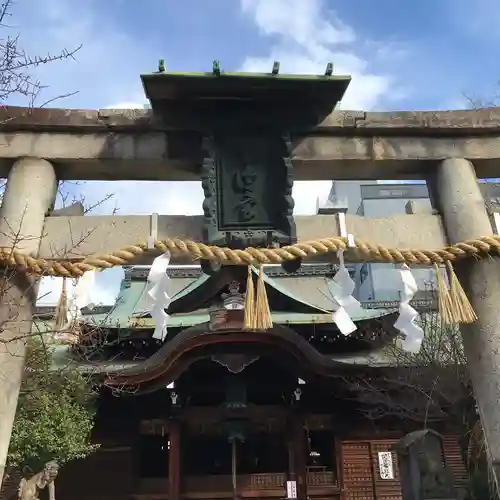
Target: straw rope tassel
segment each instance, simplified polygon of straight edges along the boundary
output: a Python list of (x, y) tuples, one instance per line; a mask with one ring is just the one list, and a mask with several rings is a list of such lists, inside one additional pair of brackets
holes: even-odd
[(255, 304), (255, 330), (266, 330), (272, 328), (273, 324), (264, 279), (263, 280), (264, 273), (262, 264), (259, 267), (259, 274), (257, 282), (257, 288)]
[(60, 330), (67, 326), (67, 318), (68, 314), (67, 305), (67, 279), (63, 277), (61, 293), (59, 300), (56, 307), (55, 318), (55, 326), (56, 330)]
[(248, 270), (247, 279), (245, 300), (244, 307), (244, 330), (253, 330), (255, 326), (255, 289), (254, 285), (252, 267), (248, 265)]
[(453, 312), (453, 306), (447, 284), (444, 279), (437, 264), (433, 264), (436, 280), (438, 295), (438, 309), (442, 326), (447, 326), (455, 324)]
[(448, 280), (450, 284), (450, 297), (453, 308), (453, 312), (458, 323), (464, 323), (468, 324), (472, 323), (478, 319), (463, 288), (454, 271), (452, 264), (448, 261), (446, 265)]

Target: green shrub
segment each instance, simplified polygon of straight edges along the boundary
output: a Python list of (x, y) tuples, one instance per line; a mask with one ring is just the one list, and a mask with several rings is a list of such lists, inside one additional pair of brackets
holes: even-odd
[(48, 460), (57, 460), (60, 464), (89, 455), (97, 448), (90, 439), (94, 423), (96, 394), (91, 390), (88, 380), (73, 368), (51, 368), (51, 357), (54, 348), (44, 344), (43, 339), (32, 339), (27, 353), (25, 375), (22, 385), (9, 449), (8, 466), (14, 468), (27, 466), (34, 470), (39, 470)]

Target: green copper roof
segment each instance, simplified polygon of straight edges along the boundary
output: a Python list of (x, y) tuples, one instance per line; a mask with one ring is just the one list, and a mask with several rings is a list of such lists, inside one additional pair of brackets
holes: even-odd
[[(101, 327), (120, 328), (149, 329), (155, 329), (154, 321), (149, 317), (118, 317), (112, 314), (108, 315), (94, 315), (91, 320)], [(333, 323), (331, 313), (326, 313), (313, 314), (309, 313), (277, 312), (272, 313), (273, 322), (277, 324), (326, 324)], [(209, 313), (206, 311), (198, 311), (191, 314), (176, 314), (170, 315), (168, 322), (168, 326), (172, 328), (183, 328), (192, 326), (209, 321)], [(351, 318), (356, 322), (370, 320), (380, 318), (386, 316), (390, 311), (383, 309), (365, 310), (364, 314)]]
[[(295, 296), (291, 290), (279, 284), (278, 280), (271, 278), (264, 273), (264, 281), (268, 287), (271, 287), (280, 293), (287, 296), (293, 300), (301, 303), (311, 308), (323, 310), (324, 312), (328, 312), (327, 308), (324, 309), (320, 306), (323, 304), (314, 305), (299, 296)], [(252, 265), (252, 270), (256, 276), (258, 274), (258, 269)]]
[[(149, 317), (127, 318), (111, 315), (93, 315), (91, 320), (101, 327), (121, 328), (148, 329), (154, 329), (155, 325), (153, 319)], [(273, 322), (279, 324), (320, 324), (331, 323), (331, 313), (319, 314), (295, 313), (273, 313)], [(209, 314), (205, 311), (200, 311), (190, 314), (175, 314), (170, 316), (168, 326), (174, 328), (182, 328), (192, 326), (209, 321)], [(34, 327), (36, 332), (43, 333), (54, 331), (54, 321), (36, 321)], [(375, 317), (385, 316), (385, 312), (373, 311), (379, 314)]]
[[(331, 314), (336, 307), (333, 297), (337, 286), (333, 280), (322, 276), (284, 277), (270, 277), (266, 275), (264, 279), (268, 290), (268, 296), (271, 304), (280, 302), (284, 310), (272, 310), (275, 323), (286, 324), (332, 323)], [(187, 327), (208, 321), (207, 298), (209, 302), (218, 296), (222, 289), (216, 287), (216, 278), (203, 274), (197, 278), (171, 278), (169, 284), (172, 300), (169, 323), (171, 327)], [(149, 310), (146, 303), (148, 286), (146, 279), (142, 280), (123, 281), (116, 303), (109, 313), (84, 316), (85, 322), (113, 328), (153, 328), (153, 322), (148, 316)], [(356, 322), (376, 319), (393, 312), (393, 309), (362, 309), (358, 316), (351, 318)], [(182, 303), (182, 308), (176, 305)]]
[(329, 102), (334, 105), (341, 100), (351, 80), (351, 76), (330, 74), (330, 66), (324, 75), (279, 74), (279, 72), (259, 73), (248, 73), (217, 71), (197, 73), (189, 72), (174, 72), (160, 71), (156, 73), (142, 74), (141, 78), (146, 96), (151, 102), (171, 100), (211, 100), (228, 99), (272, 100), (281, 101), (288, 100), (324, 102)]
[(258, 79), (264, 82), (284, 81), (291, 82), (335, 82), (341, 80), (351, 80), (351, 77), (346, 75), (321, 75), (299, 74), (281, 74), (263, 73), (241, 72), (228, 72), (222, 71), (219, 75), (209, 72), (159, 72), (143, 74), (140, 77), (144, 79), (151, 78), (161, 78), (165, 81), (179, 81), (204, 80), (222, 78), (228, 81), (245, 80), (243, 79), (251, 80)]

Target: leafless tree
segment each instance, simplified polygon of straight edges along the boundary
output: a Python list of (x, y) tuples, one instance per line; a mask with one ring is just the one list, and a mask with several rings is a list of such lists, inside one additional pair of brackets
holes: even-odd
[[(78, 46), (70, 49), (64, 48), (56, 54), (35, 55), (29, 54), (22, 48), (20, 34), (13, 31), (9, 24), (13, 8), (14, 0), (5, 0), (0, 7), (0, 28), (3, 32), (0, 36), (0, 104), (5, 105), (9, 101), (21, 98), (28, 103), (28, 108), (33, 106), (44, 107), (59, 99), (72, 95), (76, 92), (56, 96), (42, 103), (37, 102), (41, 93), (46, 87), (34, 75), (34, 70), (40, 66), (67, 59), (72, 59), (82, 46)], [(5, 115), (0, 119), (9, 120), (8, 110), (4, 108)]]
[(436, 312), (426, 312), (420, 317), (420, 322), (425, 332), (425, 338), (421, 350), (416, 354), (405, 352), (398, 342), (387, 346), (385, 354), (391, 366), (379, 369), (373, 377), (365, 377), (350, 383), (350, 389), (355, 395), (356, 400), (362, 403), (367, 417), (373, 420), (389, 417), (396, 417), (426, 426), (430, 423), (453, 420), (454, 425), (463, 425), (462, 418), (470, 418), (469, 412), (463, 411), (473, 404), (472, 391), (466, 366), (460, 334), (457, 328), (443, 327)]
[[(4, 123), (14, 118), (10, 116), (8, 104), (12, 105), (20, 101), (25, 105), (26, 113), (35, 107), (45, 107), (60, 99), (74, 95), (78, 91), (72, 91), (65, 94), (54, 96), (43, 102), (39, 102), (40, 95), (46, 87), (36, 76), (36, 69), (41, 66), (69, 59), (74, 59), (77, 52), (81, 49), (81, 45), (71, 48), (62, 48), (58, 53), (41, 55), (37, 54), (29, 54), (22, 46), (22, 36), (11, 27), (10, 22), (14, 5), (14, 0), (4, 0), (0, 7), (0, 123)], [(0, 179), (0, 197), (6, 180)], [(60, 188), (64, 193), (64, 187)]]
[(429, 427), (441, 424), (453, 429), (459, 437), (462, 456), (469, 472), (471, 495), (490, 495), (494, 490), (488, 482), (484, 438), (476, 407), (472, 386), (470, 381), (460, 333), (457, 327), (443, 327), (437, 312), (428, 311), (421, 314), (420, 323), (426, 334), (420, 351), (416, 355), (403, 350), (397, 342), (386, 347), (385, 354), (391, 366), (376, 369), (371, 376), (345, 379), (348, 391), (367, 417), (373, 421), (388, 418), (409, 422), (414, 426)]
[(477, 109), (493, 107), (498, 106), (500, 102), (500, 81), (498, 81), (495, 86), (495, 90), (489, 98), (485, 98), (484, 96), (474, 95), (467, 92), (463, 92), (462, 94), (468, 106), (472, 109)]
[[(496, 90), (488, 99), (475, 95), (469, 94), (464, 92), (463, 96), (469, 108), (476, 109), (495, 107), (500, 105), (500, 81), (495, 86)], [(500, 208), (500, 196), (498, 196), (500, 185), (497, 179), (489, 179), (491, 180), (484, 185), (484, 193), (483, 191), (486, 207), (490, 215), (494, 212), (498, 212)]]
[[(0, 271), (0, 301), (4, 312), (0, 321), (0, 331), (5, 333), (0, 337), (0, 347), (4, 355), (16, 357), (23, 363), (24, 353), (32, 351), (35, 345), (38, 354), (36, 363), (24, 366), (25, 374), (18, 403), (13, 435), (17, 455), (9, 453), (9, 457), (16, 457), (15, 467), (7, 470), (5, 487), (13, 488), (19, 475), (19, 465), (25, 457), (25, 449), (34, 450), (39, 449), (47, 453), (47, 441), (54, 432), (51, 427), (45, 431), (49, 438), (43, 439), (43, 430), (47, 420), (42, 418), (39, 423), (29, 417), (29, 405), (34, 405), (33, 401), (52, 393), (58, 395), (58, 391), (66, 397), (78, 388), (82, 395), (86, 392), (93, 393), (91, 378), (75, 370), (76, 365), (83, 362), (92, 363), (97, 351), (106, 343), (105, 332), (98, 323), (89, 328), (83, 329), (77, 317), (72, 317), (65, 307), (67, 296), (63, 293), (54, 314), (49, 314), (44, 317), (38, 316), (30, 328), (20, 318), (19, 312), (22, 305), (17, 302), (18, 295), (9, 292), (23, 270), (6, 267)], [(69, 354), (72, 343), (85, 343), (84, 335), (92, 336), (91, 349), (79, 351), (79, 358), (61, 355), (63, 351)], [(82, 417), (82, 429), (89, 429), (89, 415), (79, 408), (73, 409), (68, 405), (68, 410)], [(61, 258), (74, 251), (88, 238), (88, 234), (76, 241), (61, 253)], [(86, 437), (82, 435), (77, 442), (82, 455), (93, 450), (94, 446), (85, 442)], [(9, 236), (13, 250), (23, 239), (10, 227)], [(26, 440), (30, 436), (39, 441), (27, 447)], [(0, 369), (0, 379), (11, 375)], [(68, 445), (68, 450), (76, 449), (74, 442)], [(36, 463), (40, 457), (33, 456), (29, 459)], [(55, 351), (59, 354), (56, 362), (52, 355)], [(0, 492), (4, 482), (0, 476)], [(68, 435), (67, 443), (71, 443), (72, 438)], [(22, 433), (18, 432), (20, 424), (23, 429)], [(27, 394), (31, 390), (34, 396)], [(35, 430), (30, 434), (31, 427)], [(33, 287), (37, 287), (34, 280)], [(18, 418), (25, 419), (18, 422)]]
[[(36, 55), (27, 53), (22, 46), (22, 38), (9, 24), (13, 11), (14, 0), (5, 0), (0, 6), (0, 102), (1, 106), (0, 123), (4, 123), (15, 118), (9, 114), (9, 105), (21, 103), (25, 106), (25, 113), (30, 114), (33, 109), (52, 105), (55, 101), (76, 94), (72, 91), (41, 102), (42, 93), (47, 88), (36, 76), (38, 67), (49, 64), (55, 64), (60, 61), (74, 58), (80, 47), (64, 48), (55, 54)], [(66, 341), (58, 338), (59, 329), (55, 327), (53, 318), (37, 321), (31, 329), (22, 323), (18, 315), (19, 304), (11, 303), (13, 295), (9, 292), (13, 282), (18, 279), (20, 271), (16, 269), (2, 268), (0, 278), (0, 298), (3, 310), (9, 313), (2, 316), (0, 331), (9, 333), (0, 337), (3, 351), (14, 356), (24, 355), (27, 349), (18, 347), (23, 344), (29, 350), (37, 341), (38, 349), (53, 349), (54, 343)], [(51, 373), (47, 374), (49, 366), (42, 363), (35, 366), (26, 366), (26, 379), (31, 381), (36, 380), (38, 389), (46, 382), (53, 380), (54, 367), (50, 367)], [(72, 189), (68, 183), (59, 185), (58, 196), (58, 206), (72, 205), (76, 202), (86, 205), (84, 197), (73, 194), (80, 189)], [(20, 242), (19, 231), (9, 226), (7, 236), (13, 250)], [(64, 385), (66, 379), (70, 381), (68, 366), (57, 366), (57, 378)], [(84, 206), (83, 212), (87, 213), (111, 198), (111, 193), (92, 206)], [(66, 332), (76, 328), (76, 322), (63, 326)], [(3, 483), (3, 465), (0, 469), (0, 488)], [(27, 390), (26, 382), (23, 382), (21, 399)], [(72, 248), (78, 247), (81, 241), (72, 243)], [(47, 350), (47, 357), (42, 355), (40, 359), (50, 360)], [(3, 185), (0, 186), (0, 204)], [(20, 399), (18, 410), (23, 405)], [(5, 377), (6, 373), (0, 373), (0, 376)], [(36, 281), (32, 284), (36, 288)]]

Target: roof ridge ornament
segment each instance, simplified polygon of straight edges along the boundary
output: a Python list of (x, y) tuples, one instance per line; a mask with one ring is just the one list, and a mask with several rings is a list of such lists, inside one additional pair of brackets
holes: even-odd
[(215, 76), (220, 76), (221, 73), (220, 62), (219, 60), (215, 60), (213, 61), (212, 70), (212, 74)]
[(244, 294), (239, 291), (241, 286), (240, 281), (234, 280), (228, 285), (229, 292), (221, 294), (221, 297), (223, 301), (223, 308), (231, 310), (243, 310), (244, 308), (245, 298)]

